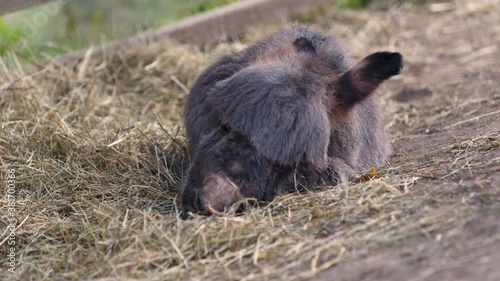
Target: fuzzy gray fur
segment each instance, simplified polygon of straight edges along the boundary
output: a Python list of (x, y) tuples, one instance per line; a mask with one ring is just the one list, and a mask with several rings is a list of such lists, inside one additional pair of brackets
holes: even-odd
[(371, 95), (383, 81), (399, 73), (402, 66), (402, 56), (397, 53), (382, 52), (372, 54), (357, 64), (353, 64), (346, 49), (333, 37), (297, 25), (277, 32), (252, 45), (241, 52), (222, 57), (201, 74), (191, 91), (185, 107), (185, 119), (190, 151), (193, 161), (186, 177), (181, 201), (185, 211), (222, 210), (241, 198), (251, 198), (268, 201), (284, 190), (298, 185), (313, 187), (325, 182), (334, 185), (347, 180), (354, 172), (385, 164), (391, 152), (390, 146), (382, 118)]

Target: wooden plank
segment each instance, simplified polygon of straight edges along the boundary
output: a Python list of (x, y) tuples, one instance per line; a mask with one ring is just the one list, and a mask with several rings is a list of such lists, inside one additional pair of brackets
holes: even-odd
[[(55, 1), (53, 0), (14, 0), (16, 1), (8, 0), (0, 0), (0, 16), (9, 13), (24, 9), (35, 6), (47, 3), (48, 2)], [(58, 0), (58, 1), (63, 2), (63, 1)]]
[(247, 31), (251, 28), (259, 25), (287, 21), (291, 16), (314, 8), (319, 6), (328, 4), (334, 2), (330, 0), (244, 0), (233, 4), (213, 11), (188, 18), (139, 36), (142, 37), (145, 35), (156, 41), (160, 38), (168, 38), (173, 39), (181, 43), (188, 43), (202, 46), (203, 45), (215, 43), (229, 38), (233, 38)]
[[(201, 46), (220, 42), (229, 38), (233, 38), (244, 33), (250, 29), (260, 25), (275, 23), (286, 22), (294, 15), (322, 6), (334, 3), (334, 0), (241, 0), (233, 4), (204, 13), (193, 16), (153, 30), (147, 31), (125, 39), (111, 42), (100, 46), (93, 46), (92, 56), (100, 55), (104, 49), (109, 49), (126, 46), (132, 43), (151, 42), (155, 42), (167, 40), (173, 40), (185, 44), (191, 44)], [(60, 57), (58, 61), (63, 64), (78, 64), (86, 51), (80, 51)]]

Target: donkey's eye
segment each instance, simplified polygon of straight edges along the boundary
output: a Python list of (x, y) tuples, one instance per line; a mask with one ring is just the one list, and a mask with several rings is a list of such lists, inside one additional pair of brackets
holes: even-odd
[(227, 169), (227, 173), (232, 176), (236, 176), (242, 173), (244, 169), (243, 170), (243, 166), (241, 162), (235, 160), (231, 160), (227, 163), (226, 167)]

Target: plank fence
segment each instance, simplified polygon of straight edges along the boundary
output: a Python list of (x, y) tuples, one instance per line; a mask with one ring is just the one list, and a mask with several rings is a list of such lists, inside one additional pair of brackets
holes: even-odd
[[(323, 6), (327, 7), (336, 1), (334, 0), (241, 0), (227, 6), (192, 16), (158, 28), (146, 31), (124, 39), (112, 41), (101, 45), (92, 47), (92, 56), (99, 55), (105, 50), (125, 46), (132, 43), (153, 42), (168, 40), (173, 40), (181, 43), (202, 46), (219, 42), (236, 37), (257, 26), (268, 24), (288, 22), (295, 15)], [(61, 5), (71, 0), (0, 0), (0, 15), (14, 11), (50, 2), (56, 3)], [(61, 64), (70, 64), (79, 63), (85, 50), (67, 54), (57, 59)]]

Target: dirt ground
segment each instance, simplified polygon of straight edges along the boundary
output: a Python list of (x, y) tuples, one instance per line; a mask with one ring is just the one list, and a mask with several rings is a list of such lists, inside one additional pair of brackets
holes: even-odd
[[(310, 280), (500, 280), (500, 138), (500, 28), (497, 18), (478, 18), (477, 11), (499, 10), (500, 5), (493, 2), (470, 2), (464, 5), (476, 6), (467, 14), (456, 13), (451, 19), (448, 11), (431, 13), (432, 6), (414, 8), (406, 13), (386, 18), (402, 29), (396, 44), (414, 44), (416, 49), (421, 48), (426, 51), (408, 62), (402, 80), (389, 82), (387, 88), (392, 94), (392, 99), (409, 107), (416, 113), (408, 119), (419, 119), (415, 124), (392, 134), (401, 135), (394, 140), (395, 155), (391, 162), (397, 164), (412, 163), (407, 172), (421, 178), (404, 197), (409, 204), (417, 198), (431, 196), (416, 206), (410, 207), (412, 214), (404, 219), (410, 224), (420, 221), (421, 214), (430, 211), (447, 213), (448, 220), (441, 226), (429, 229), (423, 225), (412, 237), (370, 250), (357, 252), (347, 261), (325, 271)], [(450, 4), (448, 8), (454, 10), (454, 4)], [(471, 155), (467, 150), (475, 150)], [(406, 205), (403, 198), (402, 207)]]
[[(500, 0), (456, 1), (415, 5), (396, 1), (378, 1), (365, 11), (316, 10), (292, 19), (340, 37), (358, 58), (380, 50), (394, 50), (404, 54), (405, 66), (402, 74), (385, 83), (377, 93), (390, 131), (395, 152), (387, 166), (380, 167), (372, 180), (322, 188), (301, 194), (286, 194), (271, 202), (237, 215), (233, 213), (182, 220), (177, 207), (183, 169), (188, 158), (181, 116), (186, 94), (200, 72), (219, 54), (240, 49), (277, 27), (260, 28), (231, 43), (224, 42), (201, 50), (170, 43), (146, 44), (107, 52), (95, 60), (82, 57), (77, 65), (67, 67), (54, 62), (32, 70), (16, 64), (13, 57), (0, 59), (0, 170), (16, 169), (17, 263), (15, 275), (7, 275), (5, 264), (7, 231), (2, 231), (0, 250), (2, 266), (0, 279), (29, 280), (500, 280), (500, 91)], [(8, 203), (3, 196), (0, 202), (2, 212)], [(8, 223), (2, 215), (0, 222), (2, 230)]]

